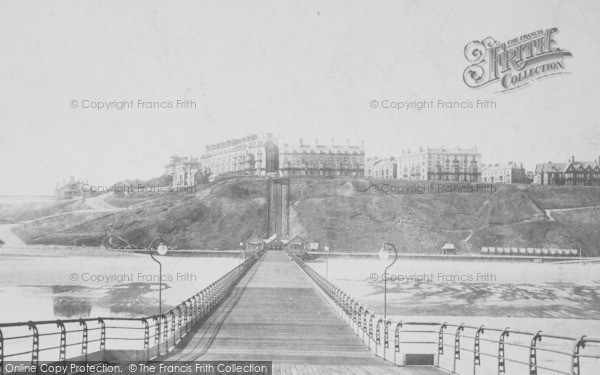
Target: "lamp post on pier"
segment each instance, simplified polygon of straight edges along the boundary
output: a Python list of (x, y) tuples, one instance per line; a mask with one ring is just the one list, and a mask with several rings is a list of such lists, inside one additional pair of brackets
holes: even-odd
[[(148, 247), (148, 251), (150, 256), (159, 266), (159, 316), (162, 316), (162, 265), (160, 261), (156, 259), (152, 253), (152, 246), (156, 240), (162, 240), (162, 237), (158, 237), (153, 239)], [(167, 246), (161, 242), (157, 249), (158, 254), (162, 256), (166, 254), (168, 250)]]
[(387, 246), (391, 247), (394, 251), (395, 255), (394, 259), (391, 264), (386, 267), (383, 275), (384, 281), (384, 320), (388, 319), (387, 318), (387, 272), (390, 267), (396, 262), (398, 255), (397, 248), (392, 244), (387, 242), (383, 244), (379, 254), (380, 259), (385, 260), (389, 259), (390, 254), (386, 247)]

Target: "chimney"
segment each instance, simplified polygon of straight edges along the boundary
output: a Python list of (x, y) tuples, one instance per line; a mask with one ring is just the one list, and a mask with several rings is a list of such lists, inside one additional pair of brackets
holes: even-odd
[(299, 138), (299, 145), (302, 146), (303, 146), (303, 139), (301, 138)]
[(346, 143), (347, 147), (350, 147), (350, 143), (348, 138)]
[[(365, 145), (364, 147), (364, 140), (365, 139), (361, 140), (361, 145), (364, 150)], [(600, 161), (600, 158), (599, 159)]]
[(571, 163), (574, 163), (575, 162), (574, 155), (573, 155), (571, 159)]

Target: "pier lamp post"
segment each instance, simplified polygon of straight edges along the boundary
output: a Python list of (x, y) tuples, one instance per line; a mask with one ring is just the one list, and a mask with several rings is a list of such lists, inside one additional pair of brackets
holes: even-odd
[[(148, 248), (148, 252), (151, 257), (159, 266), (159, 316), (162, 316), (162, 266), (161, 262), (156, 259), (152, 253), (152, 246), (156, 240), (162, 240), (162, 237), (158, 237), (153, 239), (150, 244)], [(166, 254), (168, 250), (167, 246), (161, 242), (157, 249), (158, 254), (162, 256)]]
[(327, 252), (326, 261), (326, 279), (328, 279), (328, 264), (329, 256), (333, 250), (333, 245), (332, 247), (329, 243), (324, 246), (324, 250)]
[(390, 267), (396, 262), (398, 255), (397, 248), (392, 244), (387, 242), (383, 244), (383, 245), (379, 253), (379, 258), (383, 260), (387, 260), (390, 256), (390, 254), (386, 247), (390, 247), (394, 250), (395, 256), (393, 262), (388, 265), (385, 269), (383, 276), (384, 280), (384, 320), (388, 319), (387, 318), (387, 272)]
[[(244, 256), (244, 260), (246, 260), (246, 248), (244, 246), (244, 242), (241, 242), (239, 243), (240, 249), (241, 250), (244, 250), (243, 254)], [(240, 257), (239, 258), (241, 259), (242, 254), (240, 250)]]

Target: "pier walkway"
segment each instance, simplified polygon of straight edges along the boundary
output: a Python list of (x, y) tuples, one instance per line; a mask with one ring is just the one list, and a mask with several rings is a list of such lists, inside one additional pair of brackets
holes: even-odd
[(168, 360), (192, 361), (197, 360), (235, 360), (274, 361), (274, 374), (378, 374), (446, 374), (441, 370), (430, 367), (399, 367), (374, 356), (352, 330), (323, 299), (310, 279), (283, 251), (268, 251), (238, 283), (229, 296), (207, 319), (184, 347), (170, 356)]
[(180, 304), (161, 314), (141, 317), (105, 317), (0, 323), (0, 375), (3, 361), (8, 360), (36, 364), (41, 361), (64, 362), (68, 360), (87, 362), (106, 361), (123, 364), (126, 374), (128, 363), (181, 361), (185, 363), (212, 361), (220, 362), (269, 361), (273, 362), (273, 374), (344, 375), (430, 375), (455, 373), (460, 375), (515, 374), (544, 375), (548, 374), (581, 375), (596, 374), (600, 361), (600, 337), (592, 336), (570, 337), (535, 331), (430, 321), (393, 321), (376, 314), (319, 274), (295, 255), (279, 251), (260, 252), (254, 254), (217, 280)]

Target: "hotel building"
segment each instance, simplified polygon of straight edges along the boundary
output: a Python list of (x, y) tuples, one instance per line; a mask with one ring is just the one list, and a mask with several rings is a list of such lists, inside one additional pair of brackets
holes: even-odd
[(271, 133), (265, 134), (252, 134), (242, 138), (229, 140), (212, 145), (206, 146), (205, 153), (201, 156), (200, 161), (202, 172), (213, 176), (225, 174), (239, 174), (251, 176), (262, 176), (272, 172), (277, 172), (278, 168), (278, 148)]
[(532, 182), (528, 177), (526, 172), (522, 164), (518, 165), (510, 161), (508, 164), (497, 164), (484, 166), (482, 172), (482, 182), (489, 183), (499, 183), (503, 184), (522, 183), (528, 184)]
[(372, 158), (367, 158), (365, 165), (365, 178), (382, 179), (398, 179), (397, 170), (397, 162), (394, 157), (382, 159), (376, 157)]
[(567, 163), (554, 163), (550, 162), (536, 165), (534, 179), (534, 183), (543, 185), (566, 186), (600, 186), (600, 157), (595, 161), (583, 162), (585, 161), (575, 161), (574, 155)]
[(169, 164), (165, 165), (165, 174), (173, 176), (172, 187), (187, 187), (196, 185), (196, 175), (200, 169), (200, 164), (197, 158), (192, 158), (172, 156)]
[(416, 151), (404, 150), (398, 158), (398, 178), (410, 180), (434, 180), (464, 182), (481, 182), (481, 156), (476, 147), (470, 148), (460, 148), (456, 147), (452, 148), (425, 148), (421, 147)]
[(296, 145), (285, 144), (279, 150), (279, 165), (280, 175), (285, 176), (339, 176), (364, 177), (365, 160), (364, 145), (358, 146), (350, 145), (348, 140), (345, 146), (332, 144), (330, 145), (320, 144), (316, 139), (314, 145), (305, 144), (301, 138)]

